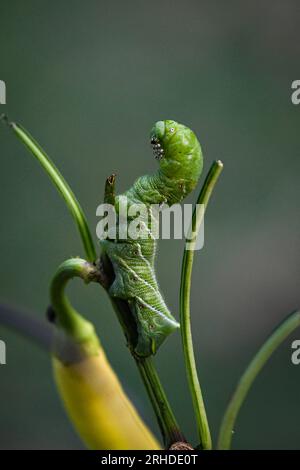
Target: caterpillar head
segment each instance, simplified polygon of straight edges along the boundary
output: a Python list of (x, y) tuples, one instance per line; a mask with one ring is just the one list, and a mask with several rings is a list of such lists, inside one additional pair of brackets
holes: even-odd
[(160, 172), (168, 179), (185, 186), (185, 194), (188, 194), (196, 185), (202, 170), (203, 164), (203, 159), (200, 144), (195, 134), (187, 127), (172, 120), (157, 121), (150, 133), (151, 144), (154, 152), (155, 158), (159, 160)]

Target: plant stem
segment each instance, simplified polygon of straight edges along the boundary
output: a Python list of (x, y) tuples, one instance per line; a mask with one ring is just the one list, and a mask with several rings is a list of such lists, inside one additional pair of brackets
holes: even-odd
[(218, 449), (222, 450), (226, 450), (230, 449), (234, 425), (239, 411), (255, 379), (273, 353), (281, 344), (294, 330), (300, 326), (300, 310), (291, 314), (276, 328), (256, 354), (245, 371), (240, 380), (230, 401), (223, 418), (220, 430), (218, 442)]
[(31, 152), (39, 162), (46, 172), (64, 199), (77, 225), (85, 250), (87, 258), (90, 262), (94, 262), (96, 259), (96, 253), (91, 234), (88, 225), (86, 217), (77, 199), (66, 181), (54, 164), (45, 152), (28, 132), (18, 124), (11, 122), (9, 125), (17, 136), (22, 142)]
[(168, 448), (173, 444), (180, 441), (186, 442), (185, 438), (181, 432), (175, 418), (165, 393), (161, 383), (154, 364), (152, 358), (143, 358), (145, 359), (136, 358), (136, 362), (152, 405), (156, 415), (164, 441), (164, 445)]
[[(156, 416), (162, 435), (165, 447), (168, 447), (175, 442), (186, 441), (180, 430), (177, 423), (163, 388), (151, 357), (145, 358), (137, 357), (134, 351), (137, 338), (137, 330), (135, 321), (127, 300), (110, 297), (114, 309), (121, 327), (127, 340), (127, 345), (137, 365), (147, 393)], [(114, 273), (112, 269), (111, 264), (107, 256), (102, 255), (101, 260), (102, 267), (107, 277), (107, 286), (111, 285), (114, 279)]]
[[(210, 432), (200, 385), (197, 372), (192, 337), (190, 313), (190, 301), (191, 283), (194, 254), (194, 250), (198, 236), (194, 235), (193, 239), (189, 243), (189, 250), (185, 249), (182, 264), (180, 295), (180, 314), (181, 332), (185, 363), (190, 392), (192, 397), (201, 447), (206, 450), (211, 449), (212, 445)], [(212, 192), (222, 170), (223, 166), (222, 162), (216, 160), (212, 165), (197, 200), (197, 205), (194, 210), (190, 230), (197, 235), (203, 219), (204, 212), (209, 201)]]
[(99, 343), (92, 324), (81, 316), (71, 305), (65, 294), (65, 290), (68, 282), (75, 277), (79, 277), (87, 283), (93, 281), (97, 282), (99, 277), (99, 273), (93, 264), (89, 263), (85, 260), (78, 258), (74, 258), (66, 261), (61, 264), (52, 280), (50, 290), (51, 304), (57, 316), (58, 321), (58, 325), (64, 332), (75, 340), (79, 344), (86, 348), (90, 352), (97, 351)]

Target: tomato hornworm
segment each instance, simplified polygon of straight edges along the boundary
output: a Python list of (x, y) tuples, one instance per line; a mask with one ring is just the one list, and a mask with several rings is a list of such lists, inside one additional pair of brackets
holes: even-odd
[(113, 268), (114, 274), (114, 280), (109, 289), (110, 296), (115, 299), (122, 299), (126, 301), (134, 318), (137, 332), (137, 340), (133, 348), (136, 355), (146, 357), (155, 353), (164, 340), (169, 334), (180, 326), (170, 313), (160, 292), (155, 273), (154, 264), (157, 242), (152, 233), (157, 216), (152, 210), (153, 204), (161, 207), (164, 203), (169, 206), (182, 201), (196, 186), (203, 167), (203, 160), (201, 148), (198, 139), (190, 129), (183, 125), (171, 120), (157, 121), (151, 131), (150, 138), (155, 157), (159, 162), (159, 167), (155, 174), (139, 177), (130, 189), (122, 195), (115, 196), (112, 190), (106, 197), (106, 201), (114, 205), (116, 213), (120, 215), (120, 206), (125, 198), (129, 209), (136, 205), (143, 205), (146, 209), (146, 213), (142, 216), (144, 232), (148, 232), (146, 237), (135, 239), (129, 238), (123, 239), (119, 236), (123, 226), (121, 218), (117, 217), (117, 236), (114, 240), (109, 238), (101, 241), (102, 253), (107, 256)]

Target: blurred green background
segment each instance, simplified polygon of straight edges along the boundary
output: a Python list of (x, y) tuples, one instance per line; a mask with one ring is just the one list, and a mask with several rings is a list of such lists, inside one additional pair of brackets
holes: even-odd
[[(138, 175), (155, 170), (156, 165), (149, 143), (149, 130), (156, 120), (170, 118), (183, 122), (196, 131), (203, 148), (206, 172), (214, 158), (223, 160), (225, 168), (206, 216), (205, 247), (196, 257), (192, 292), (193, 330), (200, 375), (214, 437), (230, 394), (241, 372), (270, 330), (288, 313), (299, 306), (300, 245), (299, 190), (300, 148), (299, 134), (300, 108), (291, 104), (291, 81), (300, 78), (300, 7), (298, 1), (151, 1), (33, 1), (0, 0), (0, 78), (7, 84), (7, 103), (0, 110), (27, 127), (50, 154), (73, 188), (87, 213), (94, 234), (97, 222), (95, 211), (102, 198), (104, 179), (113, 172), (117, 172), (119, 192), (127, 189)], [(40, 168), (7, 128), (0, 126), (0, 176), (1, 246), (0, 299), (43, 316), (49, 300), (48, 292), (49, 281), (58, 264), (68, 257), (84, 253), (70, 214)], [(7, 366), (0, 366), (0, 448), (83, 448), (63, 411), (52, 380), (49, 357), (36, 346), (7, 329), (0, 328), (0, 338), (7, 343)], [(235, 431), (233, 448), (300, 448), (300, 368), (291, 364), (291, 340), (300, 337), (299, 330), (280, 348), (256, 382), (240, 415)], [(123, 337), (106, 295), (96, 286), (85, 287), (75, 280), (69, 293), (76, 306), (95, 323), (108, 356), (126, 389), (153, 430), (157, 432), (156, 424), (138, 374), (125, 346)], [(179, 335), (174, 334), (160, 351), (156, 361), (179, 421), (190, 441), (197, 442), (191, 404), (186, 382)], [(172, 312), (178, 317), (178, 294), (183, 243), (179, 241), (162, 241), (156, 265), (160, 283)]]

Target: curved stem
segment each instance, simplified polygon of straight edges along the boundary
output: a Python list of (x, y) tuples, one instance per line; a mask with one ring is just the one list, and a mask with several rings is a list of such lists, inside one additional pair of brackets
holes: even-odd
[(185, 442), (185, 438), (181, 432), (175, 418), (161, 383), (152, 359), (150, 357), (145, 359), (136, 358), (136, 362), (155, 413), (157, 418), (164, 442), (166, 448), (169, 448), (173, 443), (182, 441)]
[(61, 264), (52, 280), (50, 290), (51, 304), (57, 316), (58, 326), (60, 327), (79, 344), (87, 348), (89, 352), (97, 351), (99, 343), (92, 324), (81, 316), (71, 305), (65, 294), (65, 290), (68, 282), (75, 277), (79, 277), (87, 283), (93, 281), (97, 282), (99, 277), (99, 273), (93, 264), (89, 263), (85, 260), (78, 258), (74, 258), (66, 261)]
[[(194, 255), (194, 250), (198, 237), (194, 235), (193, 239), (189, 243), (189, 250), (185, 249), (182, 264), (180, 295), (180, 314), (181, 332), (185, 363), (186, 370), (196, 418), (200, 444), (203, 449), (211, 449), (212, 445), (210, 432), (200, 385), (197, 372), (192, 337), (190, 314), (190, 298), (192, 271)], [(204, 213), (214, 187), (222, 170), (223, 166), (222, 162), (216, 161), (212, 165), (199, 195), (192, 219), (190, 230), (197, 235), (202, 222)]]
[(300, 310), (291, 314), (275, 329), (254, 357), (246, 370), (242, 376), (230, 401), (223, 418), (220, 430), (218, 442), (218, 449), (226, 450), (230, 449), (232, 437), (233, 429), (238, 413), (255, 379), (266, 363), (272, 354), (280, 345), (294, 330), (300, 326)]
[(79, 203), (67, 182), (46, 153), (26, 130), (16, 123), (11, 122), (9, 125), (17, 136), (22, 142), (31, 152), (39, 162), (46, 172), (64, 199), (78, 227), (88, 260), (92, 262), (96, 261), (96, 253), (92, 238), (85, 215)]

